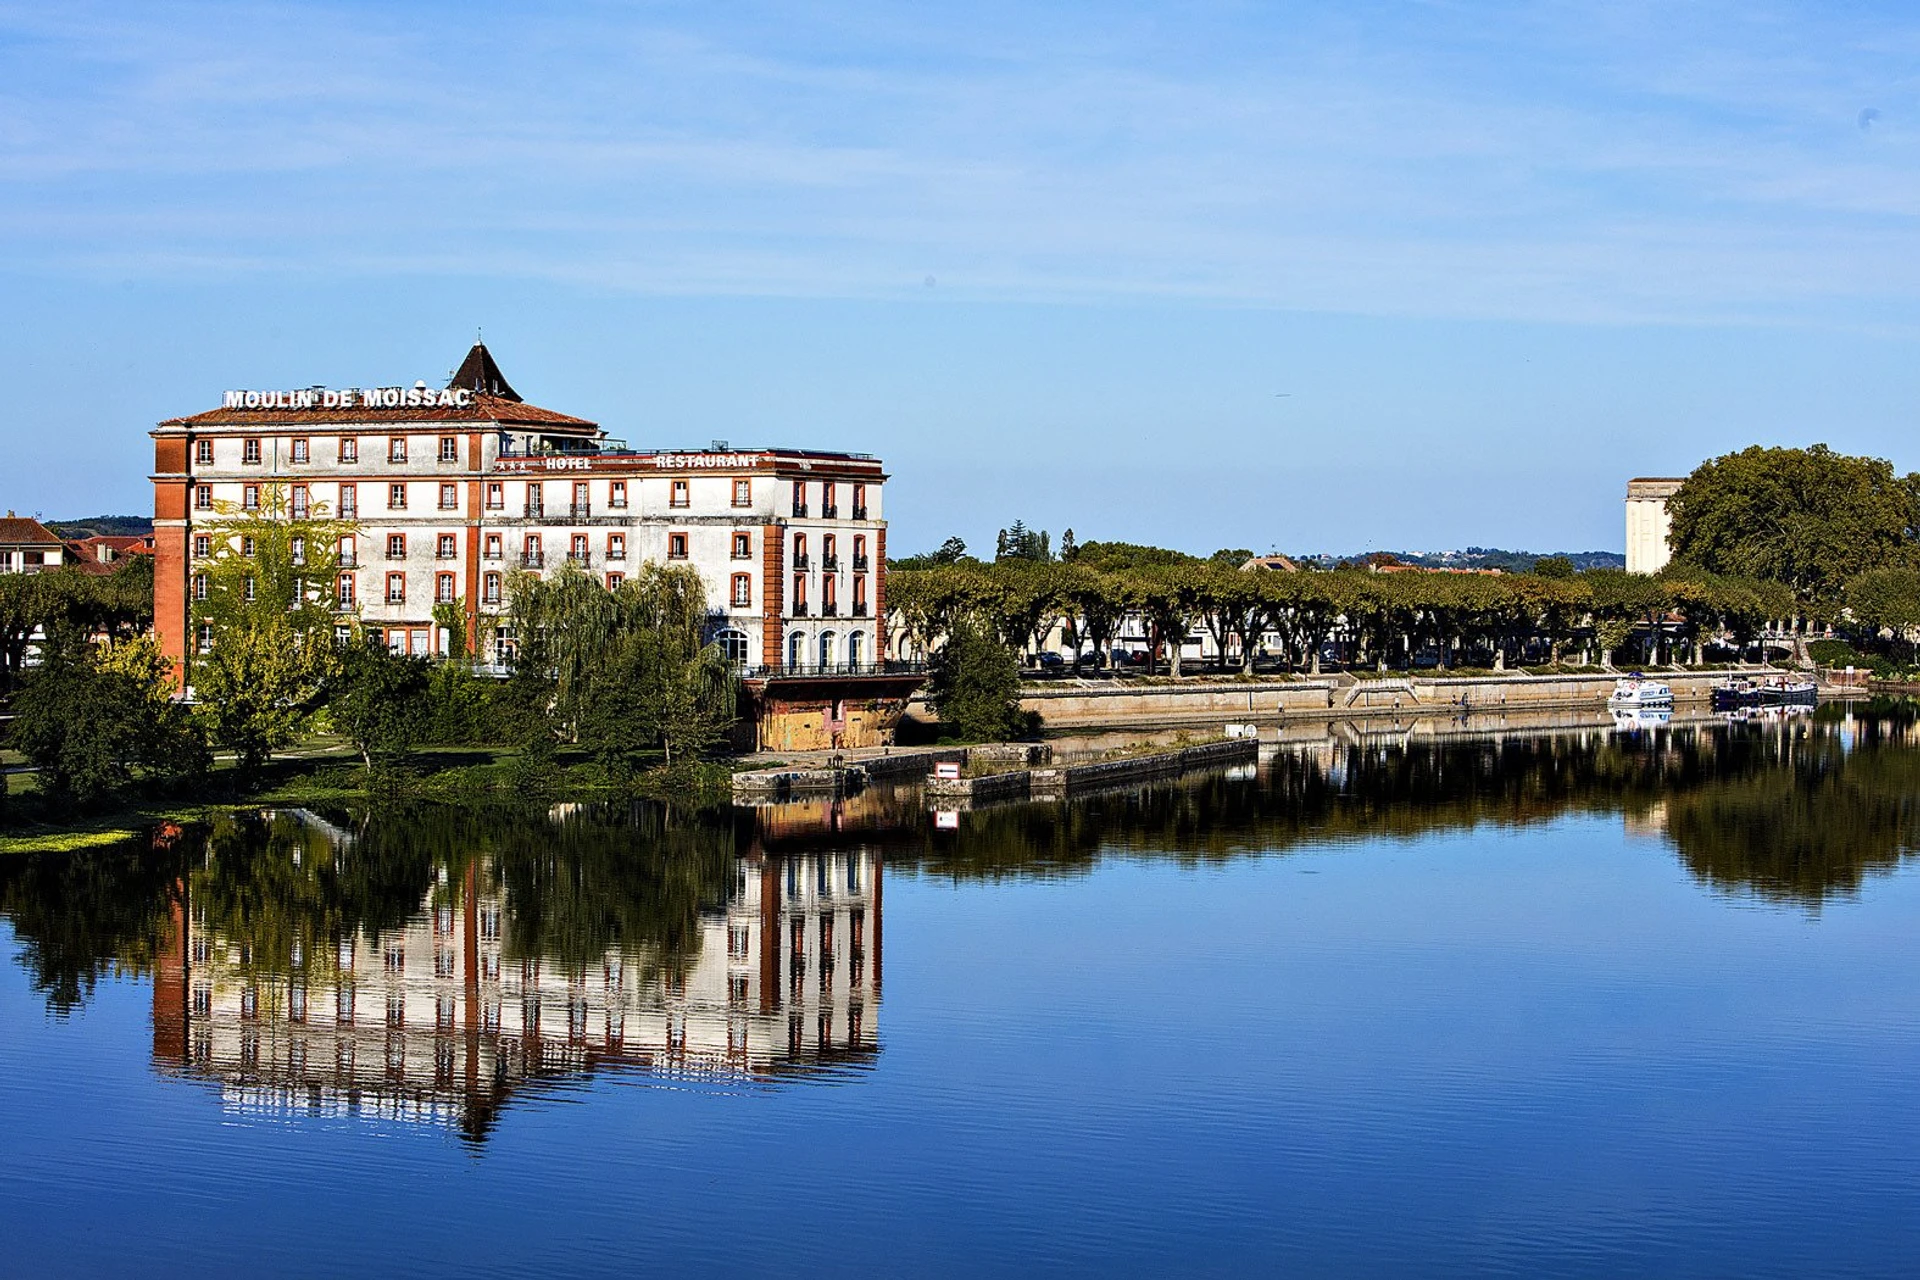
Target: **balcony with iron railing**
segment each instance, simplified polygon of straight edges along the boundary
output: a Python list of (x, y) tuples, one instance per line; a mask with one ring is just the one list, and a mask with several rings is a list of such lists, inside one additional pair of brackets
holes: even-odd
[(866, 602), (862, 601), (857, 601), (852, 607), (852, 616), (859, 618), (864, 618), (868, 616), (868, 606)]
[(583, 568), (591, 566), (591, 552), (586, 550), (573, 550), (568, 553), (567, 559), (569, 563)]
[(804, 572), (810, 570), (810, 557), (805, 554), (801, 554), (794, 557), (793, 568), (795, 572)]
[(880, 660), (876, 661), (833, 663), (738, 664), (734, 668), (744, 678), (844, 677), (851, 676), (918, 676), (926, 674), (926, 663), (916, 661)]
[(592, 518), (591, 502), (575, 502), (570, 505), (570, 516), (576, 520), (586, 520)]
[(794, 502), (792, 508), (792, 515), (796, 518), (804, 518), (808, 516), (808, 504), (801, 502)]
[(808, 616), (809, 610), (808, 602), (804, 600), (800, 600), (793, 603), (789, 613), (789, 617), (804, 617)]
[(868, 517), (868, 508), (864, 505), (855, 505), (851, 511), (851, 519), (858, 521), (865, 521)]
[(822, 604), (821, 613), (821, 617), (836, 617), (839, 613), (838, 604), (834, 601), (827, 601)]
[(857, 555), (852, 558), (852, 570), (857, 573), (867, 571), (869, 567), (869, 558), (864, 555)]
[(522, 567), (529, 569), (536, 569), (544, 567), (544, 555), (542, 551), (534, 550), (524, 552), (520, 560)]
[(839, 558), (835, 555), (828, 555), (823, 557), (822, 566), (823, 572), (832, 573), (839, 571)]
[(824, 504), (822, 510), (822, 518), (827, 519), (838, 519), (838, 504)]

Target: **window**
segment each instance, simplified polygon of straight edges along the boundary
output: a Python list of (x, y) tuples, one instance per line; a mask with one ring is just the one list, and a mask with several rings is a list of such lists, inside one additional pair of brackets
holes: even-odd
[(484, 543), (484, 555), (487, 560), (499, 560), (502, 556), (502, 537), (498, 534), (487, 534)]
[(310, 511), (310, 496), (309, 487), (305, 484), (294, 484), (291, 490), (291, 517), (296, 520), (303, 520), (309, 517)]
[(807, 610), (807, 580), (805, 574), (795, 574), (793, 581), (793, 611), (796, 616), (804, 615)]
[(732, 484), (732, 505), (737, 508), (751, 507), (751, 481), (746, 479), (735, 479)]
[(834, 616), (837, 612), (837, 577), (829, 575), (823, 578), (822, 605), (823, 616)]
[(571, 512), (576, 519), (584, 519), (591, 515), (590, 486), (588, 482), (580, 481), (574, 483), (572, 487)]
[(354, 605), (356, 596), (354, 575), (342, 573), (338, 578), (336, 586), (336, 597), (337, 605), (342, 608), (349, 608)]
[(804, 517), (807, 513), (805, 481), (794, 481), (792, 496), (792, 515)]
[(210, 510), (213, 506), (213, 491), (211, 485), (196, 485), (194, 492), (194, 507), (199, 510)]
[(338, 446), (338, 461), (342, 463), (358, 463), (358, 437), (344, 436), (339, 439)]
[(405, 510), (407, 506), (407, 498), (406, 485), (402, 483), (395, 483), (389, 485), (389, 510)]
[(823, 495), (822, 514), (824, 518), (836, 518), (838, 513), (837, 508), (837, 486), (835, 482), (829, 481), (823, 483), (822, 491)]
[[(848, 662), (850, 666), (857, 669), (862, 665), (864, 657), (864, 632), (854, 631), (848, 635)], [(855, 872), (849, 867), (849, 890), (857, 890), (857, 886), (853, 883)]]
[(858, 617), (865, 617), (867, 613), (867, 598), (866, 583), (867, 579), (863, 576), (856, 576), (853, 580), (853, 607), (854, 615)]
[(195, 535), (193, 542), (193, 553), (196, 557), (203, 558), (208, 557), (211, 553), (211, 540), (209, 535)]
[(569, 547), (569, 559), (578, 564), (586, 564), (589, 558), (589, 535), (582, 533), (576, 533), (571, 535)]
[(437, 536), (436, 545), (436, 558), (446, 560), (457, 558), (457, 536), (450, 533), (443, 533)]
[(541, 535), (536, 533), (525, 535), (523, 561), (524, 566), (530, 568), (537, 568), (543, 566), (543, 553)]
[(243, 442), (243, 463), (251, 465), (261, 464), (262, 459), (261, 442), (259, 438), (246, 438)]
[(443, 510), (451, 510), (459, 507), (457, 485), (452, 483), (442, 483), (439, 487), (439, 508)]
[(543, 512), (543, 486), (537, 482), (531, 482), (526, 485), (526, 516), (531, 517), (540, 517)]
[(489, 572), (483, 578), (483, 598), (485, 603), (492, 605), (500, 604), (502, 599), (502, 575), (496, 572)]
[(750, 532), (736, 531), (732, 536), (732, 559), (751, 559), (752, 553), (752, 538)]
[(867, 516), (866, 485), (862, 483), (855, 483), (852, 487), (852, 518), (856, 520), (865, 520)]
[(451, 603), (455, 601), (456, 595), (455, 574), (442, 572), (436, 575), (436, 585), (435, 598), (437, 603)]
[(438, 461), (445, 463), (458, 463), (458, 437), (444, 436), (439, 438), (438, 449)]
[(504, 508), (504, 485), (499, 482), (489, 482), (486, 487), (485, 494), (485, 505), (488, 510), (499, 510)]
[(290, 449), (290, 459), (292, 464), (307, 464), (310, 460), (310, 443), (307, 437), (297, 437), (292, 439)]
[(342, 519), (352, 519), (357, 517), (357, 485), (352, 483), (342, 483), (339, 488), (340, 509), (339, 514)]
[(627, 483), (623, 480), (615, 480), (609, 483), (609, 507), (616, 509), (624, 509), (627, 505)]
[(833, 571), (838, 569), (837, 550), (837, 539), (835, 535), (829, 534), (823, 536), (823, 568), (828, 571)]
[(340, 537), (338, 546), (339, 562), (342, 567), (353, 567), (356, 560), (356, 539), (352, 534)]
[(807, 539), (805, 533), (796, 533), (794, 540), (794, 569), (803, 571), (809, 567), (807, 552)]
[(256, 485), (245, 485), (243, 489), (243, 509), (251, 511), (258, 511), (260, 504), (260, 487)]
[(390, 560), (404, 560), (406, 556), (406, 535), (402, 533), (392, 533), (387, 536), (386, 543), (386, 557)]
[(667, 557), (671, 560), (677, 560), (686, 559), (688, 555), (688, 535), (684, 533), (669, 533), (667, 541)]
[(750, 654), (750, 640), (745, 632), (734, 629), (726, 629), (718, 633), (717, 639), (728, 662), (736, 666), (744, 666), (748, 663)]
[(208, 597), (208, 576), (204, 573), (195, 573), (192, 581), (193, 599), (197, 601), (205, 601)]
[(672, 480), (670, 494), (670, 507), (683, 508), (690, 506), (689, 482), (685, 480)]
[(733, 606), (737, 608), (751, 608), (751, 575), (743, 573), (732, 574), (732, 585), (731, 598)]
[(257, 594), (257, 586), (255, 577), (249, 576), (243, 582), (243, 599), (250, 603), (256, 600)]
[(853, 540), (853, 563), (852, 568), (857, 572), (864, 571), (868, 568), (866, 545), (866, 539), (864, 535), (856, 535)]
[(608, 534), (607, 543), (607, 556), (609, 560), (619, 560), (623, 561), (626, 557), (626, 538), (624, 534), (618, 533)]
[(250, 535), (243, 535), (240, 540), (240, 549), (242, 556), (251, 557), (256, 554), (256, 539)]
[(610, 572), (606, 574), (606, 586), (609, 591), (618, 589), (624, 581), (624, 574), (620, 572)]
[(214, 461), (214, 448), (213, 441), (208, 439), (201, 439), (196, 442), (196, 451), (195, 460), (197, 465), (211, 465)]
[(405, 602), (406, 596), (406, 574), (399, 572), (392, 572), (387, 575), (386, 594), (386, 603), (391, 604), (400, 604)]
[(211, 623), (204, 622), (199, 625), (197, 633), (197, 651), (202, 654), (210, 653), (213, 645), (213, 627)]
[(407, 439), (403, 436), (395, 436), (389, 438), (389, 463), (403, 463), (407, 461)]

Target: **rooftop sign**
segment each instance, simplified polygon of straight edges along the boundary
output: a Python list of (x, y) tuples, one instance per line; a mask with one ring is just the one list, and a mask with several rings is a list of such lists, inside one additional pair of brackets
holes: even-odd
[(474, 392), (464, 388), (434, 389), (421, 382), (410, 388), (397, 387), (328, 390), (319, 388), (277, 391), (227, 390), (223, 397), (223, 409), (262, 409), (285, 410), (350, 408), (464, 408), (473, 404)]

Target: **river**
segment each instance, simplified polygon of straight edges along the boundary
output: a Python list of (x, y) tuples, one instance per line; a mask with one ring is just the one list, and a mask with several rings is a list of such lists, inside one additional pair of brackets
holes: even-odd
[(681, 812), (654, 804), (258, 812), (155, 833), (124, 849), (0, 858), (0, 1274), (528, 1274), (1907, 1275), (1920, 1255), (1920, 862), (1920, 721), (1893, 703), (1758, 723), (1490, 732), (1430, 727), (1347, 729), (1232, 770), (1080, 800), (934, 815), (912, 786), (811, 803)]

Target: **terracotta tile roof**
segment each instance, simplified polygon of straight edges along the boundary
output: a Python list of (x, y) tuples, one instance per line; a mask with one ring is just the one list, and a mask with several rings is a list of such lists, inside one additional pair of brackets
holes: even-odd
[(369, 407), (359, 405), (339, 408), (285, 409), (218, 409), (162, 421), (160, 427), (254, 426), (271, 427), (390, 423), (396, 425), (448, 422), (498, 424), (515, 426), (597, 428), (597, 423), (500, 396), (477, 393), (466, 407)]
[(36, 520), (9, 516), (0, 518), (0, 544), (15, 545), (63, 545), (61, 538)]

